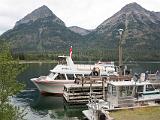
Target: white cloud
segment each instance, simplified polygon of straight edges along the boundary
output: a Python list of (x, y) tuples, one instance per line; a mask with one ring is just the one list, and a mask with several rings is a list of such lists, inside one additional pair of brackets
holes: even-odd
[(160, 0), (24, 0), (0, 0), (0, 34), (5, 31), (12, 28), (16, 22), (35, 9), (43, 5), (45, 5), (49, 7), (55, 15), (56, 15), (62, 20), (66, 23), (67, 26), (77, 26), (89, 29), (93, 29), (95, 28), (105, 20), (110, 17), (124, 6), (129, 3), (134, 2), (136, 2), (146, 9), (153, 11), (160, 11)]

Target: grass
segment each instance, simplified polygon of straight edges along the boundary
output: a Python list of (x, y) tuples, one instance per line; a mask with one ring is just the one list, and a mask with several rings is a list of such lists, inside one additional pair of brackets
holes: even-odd
[(139, 108), (127, 110), (122, 110), (110, 112), (110, 116), (114, 118), (114, 120), (160, 120), (160, 107), (149, 107), (145, 108)]

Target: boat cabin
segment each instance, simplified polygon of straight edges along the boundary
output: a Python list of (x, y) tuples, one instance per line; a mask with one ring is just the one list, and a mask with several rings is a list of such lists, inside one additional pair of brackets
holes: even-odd
[(125, 81), (120, 81), (118, 82), (109, 82), (107, 86), (108, 86), (107, 96), (107, 100), (111, 106), (115, 108), (118, 107), (128, 107), (135, 106), (133, 105), (137, 102), (144, 101), (155, 101), (160, 99), (160, 90), (156, 90), (153, 85), (149, 82), (145, 81), (143, 82)]

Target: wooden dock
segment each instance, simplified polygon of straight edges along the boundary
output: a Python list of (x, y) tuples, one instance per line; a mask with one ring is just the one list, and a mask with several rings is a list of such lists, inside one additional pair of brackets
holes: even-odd
[[(64, 90), (63, 95), (65, 99), (68, 104), (84, 104), (88, 103), (89, 100), (91, 95), (95, 96), (98, 99), (102, 99), (106, 100), (107, 98), (107, 93), (106, 95), (107, 89), (107, 82), (112, 81), (127, 81), (131, 80), (131, 76), (108, 76), (110, 77), (104, 76), (89, 76), (85, 77), (81, 77), (81, 78), (76, 80), (76, 83), (72, 84), (65, 84), (64, 86)], [(155, 87), (156, 88), (160, 88), (160, 81), (152, 80), (151, 78), (151, 81)]]
[(128, 76), (109, 76), (111, 77), (103, 76), (88, 76), (86, 77), (81, 77), (80, 79), (76, 80), (76, 83), (74, 84), (65, 84), (64, 86), (64, 90), (63, 95), (67, 103), (72, 104), (84, 104), (88, 103), (90, 96), (94, 95), (97, 99), (106, 99), (107, 83), (107, 81), (116, 81), (129, 80), (132, 78)]
[[(90, 94), (90, 84), (84, 84), (83, 86), (79, 84), (66, 84), (64, 87), (64, 91), (63, 95), (64, 97), (67, 102), (67, 103), (74, 104), (85, 104), (89, 102)], [(92, 84), (92, 91), (91, 93), (95, 95), (97, 99), (102, 99), (103, 97), (103, 89), (101, 84)], [(107, 87), (106, 85), (105, 88), (105, 92), (107, 88)]]

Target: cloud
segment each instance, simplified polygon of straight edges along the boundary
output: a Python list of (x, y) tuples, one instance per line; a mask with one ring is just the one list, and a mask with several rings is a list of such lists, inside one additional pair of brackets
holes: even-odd
[(89, 29), (93, 29), (95, 28), (105, 20), (110, 17), (124, 6), (129, 3), (134, 2), (136, 2), (146, 9), (153, 11), (160, 11), (160, 1), (158, 0), (107, 0), (24, 0), (0, 0), (1, 4), (0, 5), (0, 34), (8, 29), (11, 29), (17, 21), (23, 18), (23, 17), (42, 5), (45, 5), (49, 7), (55, 15), (59, 17), (61, 20), (65, 22), (67, 26), (77, 26)]

